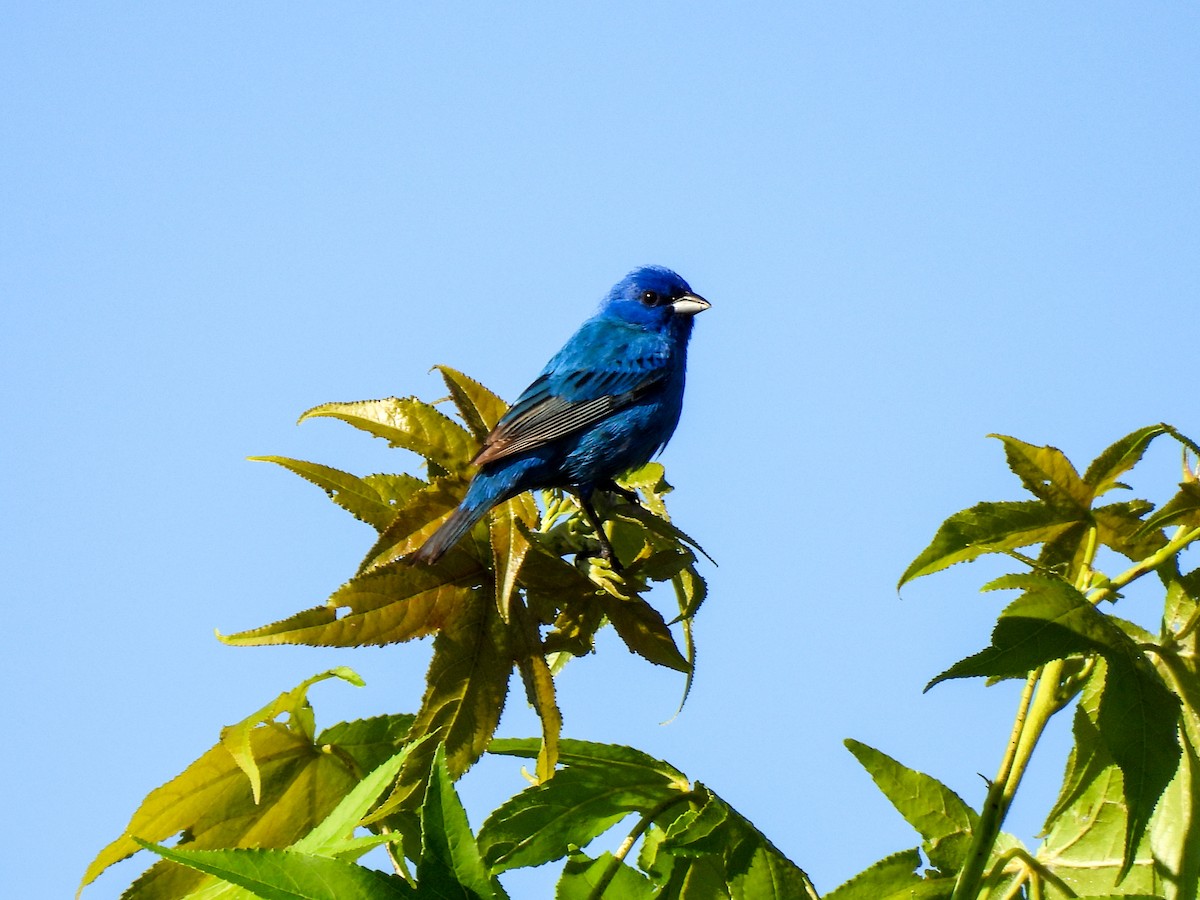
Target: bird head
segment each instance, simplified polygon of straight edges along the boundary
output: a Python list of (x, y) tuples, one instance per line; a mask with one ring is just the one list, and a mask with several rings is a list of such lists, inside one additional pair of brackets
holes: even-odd
[(693, 316), (709, 308), (711, 304), (693, 291), (684, 279), (672, 270), (659, 266), (646, 266), (634, 270), (614, 286), (601, 305), (601, 315), (610, 316), (651, 329), (669, 329), (686, 334), (690, 332)]

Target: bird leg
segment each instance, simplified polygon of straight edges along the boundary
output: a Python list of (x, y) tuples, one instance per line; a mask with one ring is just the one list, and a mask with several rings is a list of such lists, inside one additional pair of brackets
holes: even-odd
[(616, 494), (631, 504), (636, 505), (640, 505), (640, 499), (638, 493), (634, 490), (628, 489), (620, 486), (613, 479), (609, 479), (596, 485), (597, 489)]
[(596, 512), (591, 502), (591, 491), (586, 492), (573, 492), (585, 517), (593, 529), (600, 545), (600, 556), (609, 563), (614, 571), (621, 572), (622, 568), (609, 539), (603, 528), (602, 521)]

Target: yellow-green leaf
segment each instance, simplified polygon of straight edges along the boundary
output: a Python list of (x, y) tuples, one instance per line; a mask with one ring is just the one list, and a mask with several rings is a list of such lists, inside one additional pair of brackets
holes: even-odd
[(461, 417), (480, 442), (493, 429), (507, 410), (507, 404), (499, 397), (475, 380), (448, 366), (440, 365), (434, 366), (441, 374)]
[(252, 732), (261, 725), (272, 722), (286, 712), (292, 719), (292, 724), (301, 726), (298, 731), (311, 742), (314, 736), (311, 730), (311, 717), (302, 713), (309, 710), (307, 692), (312, 684), (334, 677), (338, 677), (360, 688), (365, 683), (354, 671), (346, 667), (338, 667), (307, 679), (288, 691), (283, 692), (274, 700), (237, 723), (222, 729), (220, 740), (250, 781), (255, 804), (259, 802), (261, 791), (261, 775), (253, 752), (251, 736)]
[(325, 403), (302, 413), (299, 422), (318, 417), (336, 418), (387, 441), (392, 446), (414, 451), (449, 472), (461, 471), (473, 456), (478, 444), (467, 431), (431, 405), (412, 397), (406, 398), (392, 398), (344, 403)]

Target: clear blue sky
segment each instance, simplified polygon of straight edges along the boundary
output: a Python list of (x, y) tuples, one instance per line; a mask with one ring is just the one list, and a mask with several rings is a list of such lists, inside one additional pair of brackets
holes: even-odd
[[(1183, 4), (662, 4), (164, 4), (7, 4), (0, 14), (0, 360), (4, 409), (1, 558), (5, 608), (2, 877), (11, 896), (69, 896), (91, 856), (122, 829), (138, 801), (215, 741), (218, 731), (310, 674), (344, 662), (367, 678), (364, 690), (330, 682), (313, 689), (319, 723), (416, 707), (429, 648), (421, 644), (363, 652), (224, 648), (211, 633), (256, 626), (320, 601), (351, 572), (370, 535), (299, 479), (243, 457), (282, 453), (365, 473), (412, 462), (337, 422), (292, 423), (318, 402), (439, 392), (430, 365), (450, 363), (513, 398), (621, 274), (643, 262), (673, 266), (714, 304), (696, 323), (684, 419), (666, 455), (676, 519), (719, 559), (697, 627), (700, 660), (692, 700), (669, 726), (683, 679), (631, 659), (611, 636), (559, 681), (568, 736), (629, 743), (668, 759), (727, 798), (827, 890), (880, 857), (918, 842), (840, 744), (851, 735), (941, 778), (977, 805), (1008, 731), (1016, 689), (960, 681), (921, 696), (926, 679), (984, 644), (1002, 597), (974, 593), (991, 570), (982, 563), (917, 583), (897, 598), (895, 580), (945, 516), (976, 501), (1020, 496), (988, 431), (1056, 445), (1084, 461), (1133, 428), (1162, 419), (1200, 433), (1194, 356), (1200, 256), (1200, 8)], [(1037, 761), (1009, 827), (1031, 840), (1062, 774), (1065, 721)], [(485, 765), (461, 783), (474, 822), (523, 784), (512, 765)], [(147, 860), (105, 875), (85, 896), (114, 899)], [(532, 734), (533, 720), (515, 694), (501, 733)], [(1166, 450), (1148, 461), (1169, 485), (1178, 461)], [(538, 872), (513, 890), (542, 896)]]

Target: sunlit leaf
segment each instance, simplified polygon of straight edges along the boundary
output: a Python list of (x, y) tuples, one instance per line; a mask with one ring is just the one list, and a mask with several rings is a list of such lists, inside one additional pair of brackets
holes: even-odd
[(1108, 664), (1100, 660), (1081, 693), (1075, 719), (1075, 746), (1062, 793), (1045, 825), (1046, 837), (1036, 857), (1081, 896), (1105, 896), (1117, 893), (1142, 893), (1161, 897), (1165, 886), (1152, 861), (1146, 840), (1141, 841), (1128, 874), (1121, 878), (1126, 842), (1128, 811), (1122, 774), (1103, 742), (1098, 722)]
[[(566, 765), (548, 780), (524, 790), (497, 808), (482, 825), (477, 840), (486, 861), (497, 871), (520, 866), (538, 865), (563, 857), (572, 846), (581, 847), (631, 812), (650, 808), (690, 790), (686, 777), (672, 766), (633, 748), (573, 740), (560, 741), (560, 761)], [(541, 742), (530, 739), (495, 739), (488, 752), (534, 758), (540, 753)]]
[(477, 443), (465, 429), (451, 420), (434, 407), (415, 398), (391, 398), (375, 400), (322, 404), (303, 413), (298, 421), (319, 417), (336, 418), (387, 441), (391, 446), (411, 450), (448, 471), (460, 471), (474, 454)]
[(1142, 517), (1152, 508), (1152, 504), (1139, 500), (1127, 502), (1110, 504), (1093, 509), (1093, 516), (1096, 523), (1098, 540), (1102, 544), (1136, 562), (1154, 554), (1167, 542), (1160, 530), (1145, 531)]
[(1166, 432), (1166, 426), (1158, 424), (1139, 429), (1124, 437), (1109, 447), (1098, 456), (1088, 468), (1084, 476), (1084, 481), (1090, 486), (1094, 496), (1098, 497), (1114, 488), (1123, 486), (1117, 481), (1124, 473), (1133, 468), (1142, 457), (1151, 441), (1156, 437)]
[(1186, 481), (1179, 485), (1180, 491), (1156, 512), (1149, 516), (1143, 526), (1143, 533), (1173, 525), (1185, 525), (1191, 528), (1200, 527), (1200, 481)]
[(436, 745), (444, 745), (449, 773), (456, 779), (481, 756), (494, 732), (505, 704), (514, 657), (509, 633), (499, 618), (490, 590), (474, 589), (464, 594), (462, 603), (453, 618), (439, 631), (433, 643), (434, 652), (426, 678), (426, 689), (408, 740), (432, 737), (408, 758), (394, 792), (381, 810), (373, 814), (376, 818), (421, 799)]
[(422, 896), (484, 900), (506, 896), (491, 876), (481, 857), (469, 824), (466, 813), (454, 788), (447, 766), (444, 748), (439, 745), (435, 749), (421, 816), (422, 832), (422, 848), (417, 870), (417, 878)]
[(254, 730), (286, 713), (292, 717), (295, 728), (302, 736), (312, 740), (313, 735), (307, 726), (307, 719), (300, 714), (308, 708), (307, 694), (309, 686), (335, 676), (361, 688), (364, 684), (360, 676), (347, 667), (340, 667), (311, 677), (290, 690), (282, 693), (273, 701), (236, 724), (229, 726), (221, 730), (220, 741), (249, 779), (255, 803), (259, 803), (261, 792), (261, 774), (253, 752), (251, 735)]
[[(315, 646), (364, 646), (403, 642), (435, 633), (455, 617), (475, 588), (446, 582), (446, 571), (434, 572), (424, 567), (401, 564), (357, 576), (334, 592), (325, 605), (306, 610), (272, 624), (226, 636), (218, 635), (224, 643), (240, 646), (279, 644), (303, 644)], [(471, 582), (479, 568), (463, 555), (445, 561), (447, 566), (458, 564), (461, 568), (455, 580)]]
[(555, 900), (592, 900), (595, 890), (610, 869), (615, 873), (610, 880), (603, 896), (612, 900), (652, 900), (656, 895), (656, 887), (652, 882), (629, 865), (615, 859), (614, 855), (606, 851), (594, 860), (579, 851), (569, 855), (555, 890)]
[[(369, 756), (379, 756), (381, 751), (363, 752), (365, 735), (360, 735), (358, 745), (343, 750), (324, 733), (316, 746), (309, 736), (272, 721), (250, 731), (250, 752), (261, 775), (262, 793), (256, 805), (249, 780), (226, 747), (218, 743), (169, 782), (151, 792), (140, 805), (121, 836), (101, 851), (85, 872), (82, 884), (86, 885), (107, 867), (137, 851), (133, 837), (159, 842), (182, 832), (186, 837), (180, 848), (287, 847), (327, 816), (359, 780)], [(133, 899), (183, 896), (204, 877), (195, 871), (159, 862), (137, 880), (126, 896)], [(322, 752), (327, 745), (335, 752)]]
[(908, 768), (889, 756), (858, 741), (847, 739), (844, 743), (904, 818), (924, 839), (924, 849), (933, 864), (945, 873), (955, 873), (962, 866), (979, 816), (959, 796), (939, 781), (921, 772)]
[(278, 456), (255, 456), (249, 460), (275, 463), (323, 489), (333, 502), (379, 531), (385, 530), (395, 516), (397, 506), (426, 484), (414, 476), (401, 474), (369, 476), (361, 479), (353, 475), (324, 465)]
[(507, 410), (507, 404), (496, 395), (475, 380), (452, 368), (444, 365), (434, 366), (441, 374), (461, 417), (475, 436), (480, 442), (493, 429)]
[(997, 438), (1003, 443), (1009, 467), (1021, 480), (1026, 489), (1050, 505), (1067, 505), (1082, 510), (1090, 506), (1093, 494), (1092, 490), (1079, 476), (1074, 467), (1060, 449), (1049, 446), (1036, 446), (1009, 436), (994, 434), (988, 436)]
[(991, 588), (1023, 588), (1025, 593), (1005, 609), (997, 623), (990, 648), (959, 662), (930, 682), (930, 686), (951, 677), (1022, 675), (1047, 662), (1080, 653), (1101, 653), (1110, 665), (1097, 718), (1101, 739), (1123, 775), (1128, 821), (1125, 861), (1129, 866), (1157, 801), (1176, 772), (1181, 753), (1176, 734), (1180, 705), (1133, 640), (1115, 623), (1095, 609), (1078, 591), (1062, 580), (1031, 574), (997, 579)]
[[(418, 549), (438, 528), (449, 514), (461, 501), (466, 489), (466, 482), (455, 478), (437, 479), (426, 488), (413, 494), (404, 504), (396, 509), (392, 521), (380, 534), (376, 542), (367, 552), (359, 568), (360, 573), (368, 572), (399, 560)], [(447, 553), (447, 558), (462, 554), (457, 548)], [(458, 547), (463, 548), (464, 540)]]
[(289, 850), (240, 849), (206, 850), (168, 848), (148, 842), (138, 842), (166, 859), (242, 887), (267, 900), (383, 900), (416, 897), (414, 890), (401, 878), (336, 859)]
[(690, 665), (680, 652), (670, 630), (661, 614), (648, 603), (639, 597), (622, 598), (606, 593), (600, 595), (599, 602), (618, 634), (630, 650), (651, 662), (686, 673), (690, 671)]
[(916, 870), (921, 866), (920, 852), (915, 848), (893, 854), (879, 861), (826, 895), (822, 900), (878, 900), (898, 892), (915, 889), (923, 880)]
[(1066, 507), (1054, 506), (1037, 501), (981, 503), (953, 515), (941, 525), (930, 545), (910, 564), (901, 577), (898, 587), (916, 578), (936, 572), (958, 563), (975, 559), (985, 554), (1014, 550), (1053, 539), (1079, 520), (1081, 513)]
[(492, 553), (493, 575), (496, 591), (496, 604), (502, 618), (508, 620), (509, 610), (522, 566), (530, 550), (530, 542), (526, 532), (515, 525), (518, 520), (528, 528), (535, 526), (538, 516), (538, 511), (530, 495), (522, 494), (495, 507), (489, 515), (489, 530)]

